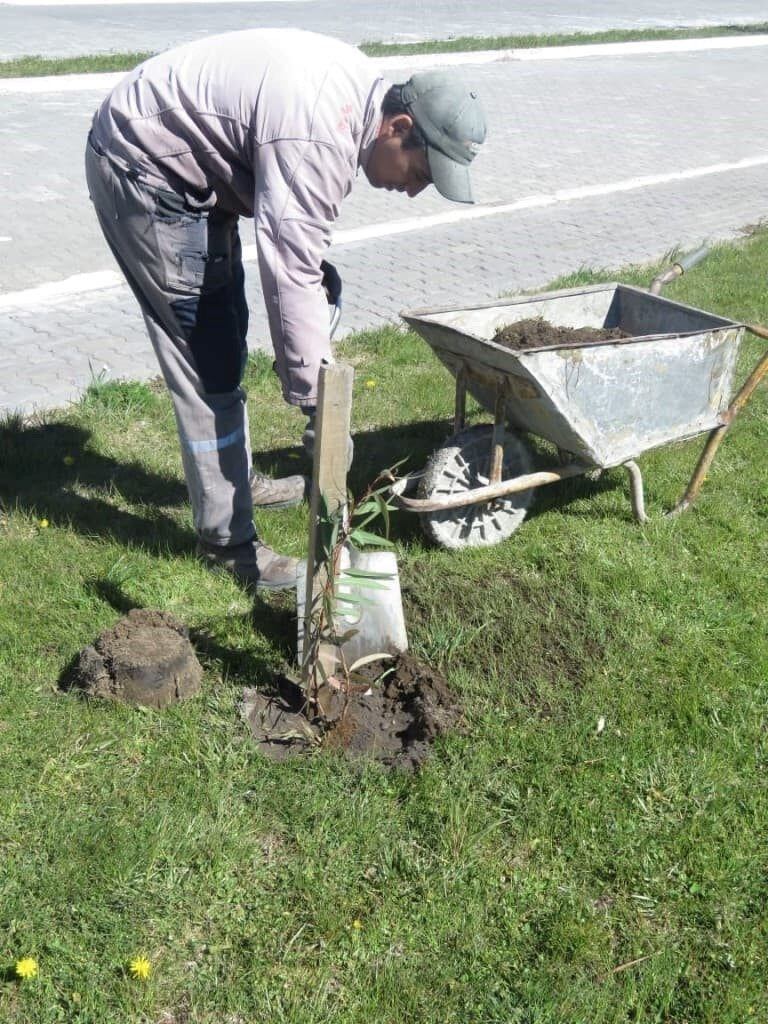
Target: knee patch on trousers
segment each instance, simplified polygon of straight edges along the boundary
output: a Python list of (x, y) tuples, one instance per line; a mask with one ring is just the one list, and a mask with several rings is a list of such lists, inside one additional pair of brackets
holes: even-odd
[(205, 393), (215, 394), (234, 391), (241, 382), (247, 355), (245, 336), (240, 318), (235, 312), (231, 289), (224, 288), (213, 292), (187, 297), (172, 302), (171, 307), (193, 355), (198, 373)]

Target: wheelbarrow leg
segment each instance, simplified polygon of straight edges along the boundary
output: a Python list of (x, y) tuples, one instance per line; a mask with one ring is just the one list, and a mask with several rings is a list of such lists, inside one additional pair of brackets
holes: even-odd
[(454, 433), (458, 433), (464, 429), (466, 418), (466, 404), (467, 378), (466, 367), (462, 366), (457, 375), (456, 379), (455, 402), (454, 429)]
[(644, 523), (649, 520), (645, 512), (644, 489), (642, 475), (639, 467), (632, 459), (623, 464), (628, 473), (630, 482), (631, 498), (633, 513), (637, 522)]
[[(711, 432), (685, 492), (674, 508), (667, 514), (671, 517), (675, 517), (687, 510), (696, 499), (705, 480), (720, 443), (736, 417), (768, 371), (768, 352), (760, 360), (723, 416), (723, 423)], [(768, 332), (765, 328), (754, 325), (747, 325), (747, 330), (759, 337), (768, 340)]]
[(507, 396), (506, 388), (502, 383), (497, 386), (495, 409), (495, 419), (492, 440), (492, 448), (490, 465), (489, 484), (496, 484), (501, 481), (504, 455), (505, 425), (505, 415)]

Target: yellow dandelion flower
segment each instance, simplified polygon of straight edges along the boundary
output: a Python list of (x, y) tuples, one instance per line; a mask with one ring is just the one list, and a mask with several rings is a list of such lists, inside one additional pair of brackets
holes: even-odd
[(16, 962), (15, 966), (15, 970), (18, 977), (25, 980), (32, 979), (38, 975), (38, 964), (35, 958), (31, 957), (24, 957)]
[(363, 927), (362, 921), (359, 919), (355, 919), (352, 923), (352, 928), (356, 930), (361, 930)]
[(41, 529), (45, 529), (49, 527), (49, 522), (47, 518), (43, 518), (39, 520), (39, 526)]
[(129, 963), (129, 969), (132, 976), (138, 980), (145, 981), (148, 979), (151, 972), (151, 964), (148, 958), (142, 955), (140, 955), (131, 959)]
[(365, 388), (371, 390), (376, 388), (377, 384), (376, 380), (372, 379), (365, 380)]
[(65, 455), (63, 458), (63, 463), (67, 466), (72, 466), (75, 461), (74, 457), (71, 455)]

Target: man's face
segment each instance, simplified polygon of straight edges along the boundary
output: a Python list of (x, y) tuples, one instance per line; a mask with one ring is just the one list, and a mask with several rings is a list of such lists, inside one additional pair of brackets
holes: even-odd
[(406, 193), (410, 197), (414, 197), (432, 182), (425, 150), (420, 148), (405, 149), (403, 143), (410, 133), (413, 123), (412, 119), (407, 113), (384, 118), (365, 171), (369, 181), (375, 188), (382, 188)]

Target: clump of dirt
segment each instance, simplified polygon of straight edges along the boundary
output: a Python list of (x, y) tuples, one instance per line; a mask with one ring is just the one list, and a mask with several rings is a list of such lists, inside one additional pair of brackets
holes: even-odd
[(431, 746), (437, 738), (459, 723), (461, 711), (443, 676), (408, 654), (401, 654), (391, 667), (387, 662), (377, 662), (363, 668), (360, 674), (369, 678), (370, 685), (362, 691), (352, 694), (346, 713), (342, 718), (343, 699), (338, 697), (332, 710), (326, 742), (328, 746), (341, 748), (351, 757), (371, 755), (386, 765), (415, 769), (428, 755)]
[(541, 317), (519, 320), (498, 329), (492, 339), (495, 343), (516, 351), (572, 344), (583, 344), (596, 341), (628, 338), (632, 336), (619, 328), (569, 328), (556, 326)]
[(369, 684), (356, 684), (345, 707), (344, 695), (339, 691), (326, 691), (321, 697), (324, 713), (310, 720), (305, 713), (303, 697), (300, 688), (283, 680), (278, 693), (268, 696), (253, 690), (245, 691), (241, 711), (256, 741), (267, 756), (279, 760), (321, 746), (341, 750), (351, 759), (371, 757), (386, 766), (416, 770), (427, 757), (436, 738), (459, 725), (462, 711), (442, 675), (409, 654), (401, 654), (394, 659), (387, 659), (364, 666), (359, 673)]
[(134, 608), (111, 628), (102, 632), (92, 645), (83, 649), (75, 661), (69, 684), (79, 687), (89, 695), (162, 709), (175, 701), (191, 697), (199, 691), (203, 672), (189, 639), (186, 627), (169, 612)]

